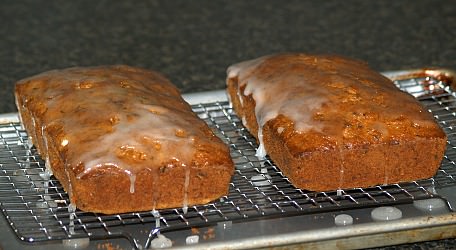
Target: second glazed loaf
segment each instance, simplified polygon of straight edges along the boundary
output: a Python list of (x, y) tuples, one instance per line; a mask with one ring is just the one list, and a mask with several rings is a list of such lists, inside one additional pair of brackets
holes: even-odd
[(385, 184), (416, 180), (433, 176), (440, 165), (446, 146), (446, 135), (428, 112), (411, 96), (401, 91), (387, 78), (369, 68), (365, 63), (337, 56), (294, 54), (280, 54), (267, 56), (233, 65), (228, 70), (227, 87), (230, 99), (237, 114), (241, 117), (244, 124), (259, 142), (258, 157), (264, 157), (267, 153), (294, 185), (302, 189), (317, 191), (324, 191), (347, 188), (364, 187), (380, 184)]
[(191, 108), (182, 98), (177, 88), (161, 75), (155, 72), (127, 66), (102, 66), (100, 67), (74, 68), (50, 71), (19, 81), (16, 85), (16, 96), (17, 106), (24, 126), (47, 165), (69, 194), (72, 203), (82, 210), (107, 214), (189, 206), (197, 204), (203, 204), (227, 194), (231, 177), (234, 170), (227, 146), (211, 132), (210, 128), (192, 112)]

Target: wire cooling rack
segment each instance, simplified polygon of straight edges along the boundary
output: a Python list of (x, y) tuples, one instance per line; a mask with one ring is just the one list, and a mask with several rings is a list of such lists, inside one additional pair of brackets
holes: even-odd
[(261, 161), (254, 155), (257, 145), (254, 138), (244, 127), (227, 102), (204, 103), (193, 105), (193, 109), (213, 130), (217, 135), (230, 145), (231, 153), (236, 169), (235, 174), (231, 181), (228, 195), (206, 205), (189, 207), (187, 214), (181, 209), (160, 210), (159, 220), (156, 213), (148, 212), (106, 215), (69, 210), (69, 197), (56, 179), (47, 177), (45, 171), (45, 163), (38, 154), (35, 148), (29, 145), (28, 137), (19, 122), (0, 124), (0, 208), (19, 239), (28, 242), (37, 242), (61, 240), (76, 238), (88, 238), (93, 239), (123, 237), (129, 239), (133, 246), (138, 248), (138, 242), (150, 240), (152, 230), (159, 226), (162, 232), (214, 224), (219, 222), (290, 216), (386, 205), (401, 204), (438, 196), (435, 192), (435, 187), (456, 186), (456, 169), (455, 165), (456, 155), (456, 104), (455, 93), (447, 86), (446, 82), (429, 77), (424, 77), (395, 81), (397, 86), (415, 96), (435, 117), (448, 135), (448, 145), (446, 154), (439, 170), (433, 178), (411, 182), (367, 188), (360, 188), (327, 192), (311, 192), (295, 188), (276, 166), (267, 158)]

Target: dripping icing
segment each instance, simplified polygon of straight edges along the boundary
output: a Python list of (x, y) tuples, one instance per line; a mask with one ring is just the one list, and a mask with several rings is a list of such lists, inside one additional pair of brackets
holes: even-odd
[[(110, 164), (118, 167), (125, 168), (120, 163), (124, 161), (119, 158), (119, 149), (125, 150), (132, 154), (137, 154), (140, 164), (142, 159), (147, 159), (159, 164), (170, 158), (169, 152), (175, 153), (171, 158), (184, 162), (192, 156), (194, 149), (194, 138), (197, 133), (188, 129), (188, 125), (187, 121), (178, 119), (176, 114), (171, 110), (156, 106), (148, 105), (141, 105), (136, 108), (138, 117), (133, 121), (129, 122), (127, 117), (120, 117), (119, 122), (113, 126), (114, 132), (103, 136), (100, 140), (100, 145), (110, 145), (110, 147), (103, 147), (97, 148), (81, 156), (80, 161), (84, 163), (86, 170), (96, 167), (100, 167), (108, 163), (114, 163), (118, 162), (118, 164)], [(151, 153), (150, 144), (159, 145)], [(185, 131), (186, 135), (182, 136), (178, 131)], [(131, 172), (135, 169), (127, 169)], [(132, 135), (131, 137), (124, 135)], [(174, 150), (177, 148), (181, 150)]]
[[(388, 125), (388, 121), (394, 120), (406, 113), (410, 113), (408, 118), (417, 126), (435, 126), (429, 122), (429, 114), (420, 111), (411, 113), (407, 106), (410, 96), (397, 90), (390, 80), (380, 75), (372, 74), (372, 70), (365, 64), (340, 57), (297, 54), (282, 54), (262, 57), (232, 65), (227, 70), (227, 85), (232, 81), (237, 81), (237, 94), (241, 93), (245, 96), (251, 95), (255, 102), (255, 113), (259, 129), (258, 134), (262, 134), (262, 127), (270, 120), (280, 114), (290, 119), (294, 125), (294, 130), (298, 133), (303, 133), (312, 130), (341, 138), (341, 134), (344, 118), (353, 113), (363, 113), (366, 109), (373, 113), (382, 115), (383, 120), (367, 125), (383, 134), (381, 140), (385, 140), (392, 128)], [(333, 119), (329, 122), (319, 122), (322, 117), (312, 116), (319, 110), (324, 109), (324, 113), (330, 114)], [(348, 112), (334, 113), (329, 107), (333, 104), (341, 104), (342, 102), (347, 108)], [(363, 102), (358, 100), (369, 100), (373, 98), (374, 105), (370, 102)], [(385, 95), (389, 95), (393, 98), (381, 98)], [(386, 107), (389, 112), (384, 112)]]
[[(310, 84), (302, 84), (303, 78), (292, 74), (279, 74), (272, 78), (267, 78), (253, 74), (270, 56), (260, 57), (260, 58), (240, 63), (233, 65), (228, 68), (228, 78), (238, 78), (238, 94), (242, 93), (245, 97), (251, 95), (255, 101), (255, 113), (259, 127), (264, 126), (266, 122), (274, 118), (279, 114), (283, 114), (292, 119), (295, 125), (295, 129), (302, 131), (306, 131), (312, 128), (319, 129), (312, 121), (311, 112), (319, 108), (323, 103), (327, 102), (327, 91), (321, 88), (317, 88)], [(287, 83), (292, 91), (285, 91), (281, 83)], [(240, 92), (242, 87), (244, 87), (244, 91)]]
[[(156, 228), (160, 228), (160, 220), (161, 216), (159, 212), (157, 210), (153, 209), (152, 214), (154, 216), (155, 220), (155, 226)], [(160, 232), (161, 231), (158, 231), (158, 235)]]
[(188, 208), (188, 191), (190, 179), (190, 168), (187, 166), (185, 166), (185, 175), (184, 186), (183, 211), (184, 214), (187, 214)]
[(52, 168), (49, 155), (49, 150), (47, 138), (44, 134), (45, 130), (45, 126), (42, 126), (41, 129), (41, 135), (43, 139), (43, 143), (45, 148), (45, 173), (49, 174), (50, 177), (53, 174), (52, 169)]
[[(241, 106), (243, 105), (241, 93), (241, 88), (245, 87), (242, 93), (245, 97), (251, 95), (255, 101), (255, 116), (257, 120), (258, 128), (258, 136), (259, 145), (256, 152), (256, 156), (262, 159), (267, 153), (264, 147), (263, 138), (263, 126), (270, 120), (276, 118), (279, 114), (283, 114), (293, 120), (296, 130), (304, 132), (311, 129), (321, 131), (319, 125), (314, 123), (311, 116), (314, 110), (319, 109), (327, 100), (327, 91), (321, 88), (317, 88), (311, 84), (302, 84), (302, 77), (291, 74), (280, 74), (272, 79), (254, 75), (254, 73), (270, 56), (260, 57), (260, 58), (236, 64), (229, 67), (227, 71), (228, 77), (227, 84), (230, 78), (237, 78), (238, 82), (238, 88), (237, 93), (239, 96)], [(284, 91), (281, 83), (287, 83), (290, 87), (291, 91)], [(243, 123), (246, 124), (244, 117), (242, 117)]]
[[(128, 76), (120, 74), (105, 76), (89, 72), (84, 73), (79, 69), (46, 72), (45, 77), (53, 76), (44, 93), (48, 101), (48, 114), (67, 112), (80, 112), (79, 115), (51, 118), (67, 130), (71, 130), (74, 135), (91, 134), (91, 138), (97, 136), (96, 140), (80, 140), (80, 137), (63, 139), (59, 143), (62, 147), (67, 147), (68, 153), (76, 156), (69, 159), (68, 165), (77, 166), (80, 162), (84, 168), (83, 173), (79, 173), (79, 178), (99, 167), (110, 166), (130, 171), (132, 174), (155, 163), (171, 162), (175, 159), (188, 165), (194, 153), (194, 143), (196, 136), (201, 141), (208, 140), (205, 130), (201, 130), (199, 126), (205, 123), (190, 112), (186, 114), (186, 110), (192, 111), (186, 102), (173, 94), (178, 91), (164, 79), (150, 84), (143, 84), (144, 79), (138, 75), (137, 83)], [(130, 147), (129, 153), (138, 155), (148, 160), (148, 166), (143, 166), (142, 161), (138, 160), (134, 164), (118, 157), (116, 153), (121, 147)], [(105, 124), (111, 120), (112, 130), (95, 134), (88, 131), (85, 126), (78, 125), (82, 120), (86, 120), (95, 124)], [(74, 149), (83, 147), (88, 149), (82, 154), (73, 154)], [(60, 85), (62, 79), (73, 82), (73, 84)], [(78, 103), (77, 110), (68, 103)], [(34, 115), (30, 115), (33, 124), (35, 125)], [(108, 80), (113, 84), (104, 84)], [(155, 98), (143, 98), (147, 95)], [(135, 99), (131, 102), (131, 97), (139, 97)], [(87, 98), (93, 95), (97, 98)], [(124, 90), (127, 85), (128, 91)], [(153, 148), (152, 144), (158, 146)]]
[[(65, 174), (69, 179), (69, 171), (75, 171), (78, 178), (82, 178), (98, 168), (114, 168), (124, 172), (129, 172), (130, 187), (126, 187), (124, 192), (135, 192), (136, 174), (144, 170), (158, 172), (153, 177), (157, 183), (159, 176), (159, 169), (155, 166), (163, 166), (163, 163), (181, 168), (190, 165), (195, 151), (195, 140), (200, 145), (208, 144), (219, 149), (226, 149), (224, 144), (210, 137), (205, 123), (192, 113), (189, 105), (180, 97), (177, 89), (165, 79), (154, 73), (125, 74), (116, 72), (117, 69), (84, 69), (78, 68), (46, 72), (21, 83), (26, 84), (32, 80), (39, 89), (30, 96), (39, 101), (42, 95), (47, 112), (36, 114), (43, 119), (43, 124), (52, 123), (57, 126), (40, 131), (60, 140), (56, 142), (59, 150), (64, 148), (65, 160)], [(119, 157), (116, 153), (123, 147), (129, 147), (128, 152), (139, 157)], [(31, 113), (33, 128), (40, 124)], [(72, 188), (70, 181), (67, 188), (71, 199)], [(153, 206), (159, 201), (154, 191)], [(35, 135), (40, 133), (39, 129), (30, 131)], [(32, 112), (24, 104), (24, 112)], [(46, 165), (50, 167), (50, 158), (46, 159)], [(117, 86), (119, 82), (123, 83), (122, 90)], [(44, 145), (42, 140), (37, 146)], [(77, 112), (77, 115), (66, 115)], [(60, 135), (65, 135), (64, 140)]]
[[(262, 160), (267, 154), (264, 144), (263, 127), (268, 121), (282, 115), (289, 119), (294, 126), (294, 132), (303, 134), (311, 130), (318, 132), (330, 137), (338, 152), (341, 160), (338, 167), (337, 185), (340, 189), (345, 185), (346, 165), (344, 157), (344, 140), (348, 140), (367, 130), (376, 131), (375, 141), (389, 141), (395, 128), (388, 124), (407, 113), (413, 127), (435, 127), (429, 120), (430, 115), (425, 112), (410, 112), (409, 96), (401, 92), (386, 78), (380, 75), (376, 75), (364, 64), (341, 58), (328, 56), (288, 55), (268, 56), (232, 65), (227, 70), (227, 84), (237, 82), (237, 94), (241, 107), (245, 105), (243, 97), (251, 96), (255, 102), (254, 112), (258, 128), (257, 137), (259, 144), (255, 155)], [(367, 119), (364, 129), (354, 129), (357, 119)], [(335, 113), (331, 108), (332, 105), (343, 105), (342, 112)], [(389, 169), (384, 169), (384, 183), (389, 183)], [(250, 130), (245, 117), (241, 117), (243, 124)], [(368, 120), (369, 114), (378, 115), (372, 121)], [(279, 126), (276, 133), (280, 134), (285, 130)], [(387, 95), (392, 98), (381, 98)]]
[(74, 227), (74, 219), (76, 210), (76, 206), (72, 203), (70, 203), (68, 207), (69, 219), (69, 233), (71, 234), (75, 234)]
[(264, 146), (263, 135), (262, 130), (260, 127), (258, 130), (258, 137), (259, 145), (256, 151), (256, 152), (255, 156), (259, 158), (259, 160), (264, 160), (267, 154), (266, 150)]
[(160, 226), (161, 228), (160, 221), (161, 217), (160, 213), (156, 210), (154, 209), (152, 212), (153, 217), (154, 215), (155, 221), (155, 229), (150, 233), (156, 232), (156, 238), (153, 239), (150, 244), (150, 248), (154, 248), (152, 249), (159, 248), (167, 248), (172, 247), (172, 241), (160, 233)]
[(134, 174), (129, 174), (130, 186), (130, 193), (134, 193), (135, 191), (135, 187), (136, 175)]
[(158, 234), (156, 238), (151, 241), (150, 248), (153, 249), (168, 248), (172, 247), (172, 241), (168, 238), (161, 234)]
[(277, 129), (277, 133), (280, 134), (284, 131), (284, 128), (282, 127), (278, 127)]
[[(149, 164), (154, 164), (159, 165), (163, 162), (169, 161), (170, 156), (168, 152), (173, 152), (171, 159), (184, 167), (185, 163), (193, 156), (195, 136), (203, 137), (198, 130), (188, 129), (188, 122), (184, 119), (180, 120), (174, 111), (163, 107), (152, 105), (140, 105), (136, 107), (138, 115), (133, 122), (128, 122), (126, 116), (118, 115), (117, 123), (113, 126), (114, 132), (103, 136), (100, 140), (100, 145), (109, 145), (109, 147), (100, 147), (80, 156), (80, 160), (84, 165), (86, 169), (76, 177), (81, 178), (86, 174), (97, 168), (105, 166), (109, 166), (123, 169), (128, 175), (130, 180), (130, 193), (135, 193), (136, 169), (130, 167), (119, 155), (119, 151), (125, 151), (125, 154), (133, 154), (136, 162), (141, 165), (147, 159)], [(153, 200), (153, 207), (156, 207), (156, 198), (154, 195)], [(189, 185), (185, 184), (185, 196)], [(182, 202), (186, 207), (186, 199)]]

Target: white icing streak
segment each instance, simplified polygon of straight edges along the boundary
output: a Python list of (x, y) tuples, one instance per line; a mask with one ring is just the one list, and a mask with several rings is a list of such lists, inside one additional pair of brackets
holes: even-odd
[(258, 131), (258, 137), (259, 145), (256, 152), (255, 156), (259, 158), (260, 160), (264, 160), (267, 154), (266, 150), (264, 146), (263, 133), (261, 128), (259, 128)]
[(113, 127), (114, 131), (101, 137), (99, 147), (93, 149), (82, 154), (76, 162), (80, 161), (84, 163), (85, 169), (84, 173), (77, 177), (81, 177), (95, 167), (99, 167), (105, 165), (111, 165), (126, 169), (126, 172), (135, 172), (131, 169), (128, 169), (127, 164), (123, 163), (122, 157), (128, 154), (138, 162), (146, 160), (153, 165), (158, 165), (169, 159), (170, 151), (173, 158), (179, 161), (190, 159), (194, 151), (194, 138), (195, 134), (187, 134), (188, 121), (179, 119), (179, 114), (172, 110), (168, 110), (162, 107), (150, 105), (137, 105), (135, 109), (137, 116), (134, 120), (129, 121), (126, 114), (119, 115), (119, 122)]
[(156, 238), (151, 241), (150, 248), (153, 249), (168, 248), (172, 247), (172, 241), (168, 238), (161, 234), (158, 234)]
[(284, 128), (282, 127), (278, 127), (277, 129), (277, 133), (281, 134), (284, 130)]
[(152, 240), (150, 244), (149, 249), (168, 248), (172, 247), (172, 241), (160, 233), (160, 229), (161, 225), (160, 221), (161, 217), (160, 213), (156, 210), (154, 209), (152, 212), (153, 217), (154, 215), (155, 221), (155, 228), (159, 230), (157, 230), (156, 238)]
[[(228, 68), (228, 78), (238, 77), (239, 88), (245, 86), (243, 93), (244, 96), (251, 95), (255, 101), (255, 113), (260, 127), (264, 125), (267, 121), (276, 117), (277, 115), (282, 114), (293, 120), (296, 130), (304, 132), (312, 128), (317, 129), (311, 120), (312, 111), (319, 108), (326, 101), (327, 91), (314, 85), (311, 81), (306, 83), (302, 75), (292, 74), (280, 74), (280, 72), (266, 76), (258, 76), (252, 73), (269, 57), (267, 56), (233, 65)], [(283, 87), (286, 83), (286, 88)]]
[(51, 164), (49, 154), (49, 148), (47, 138), (45, 135), (45, 126), (42, 126), (41, 129), (41, 135), (43, 139), (43, 143), (45, 148), (44, 147), (45, 153), (45, 171), (51, 176), (53, 173)]
[(257, 66), (263, 62), (265, 58), (269, 57), (268, 56), (264, 56), (259, 58), (242, 62), (235, 64), (231, 66), (227, 69), (227, 74), (229, 79), (230, 78), (240, 77), (243, 72), (241, 72), (245, 69), (253, 68)]
[(74, 227), (74, 218), (76, 210), (76, 206), (74, 204), (70, 203), (68, 207), (69, 217), (69, 233), (71, 234), (75, 234)]
[[(284, 74), (276, 73), (265, 77), (254, 74), (254, 71), (258, 69), (270, 56), (260, 57), (260, 58), (236, 64), (229, 67), (227, 71), (228, 78), (237, 78), (238, 82), (238, 95), (240, 95), (242, 86), (244, 88), (243, 95), (247, 96), (251, 95), (255, 101), (255, 114), (258, 125), (258, 134), (259, 146), (256, 153), (256, 157), (264, 158), (266, 154), (263, 143), (263, 134), (262, 129), (265, 123), (281, 114), (291, 119), (294, 123), (296, 130), (304, 132), (310, 129), (320, 130), (318, 126), (312, 122), (312, 115), (314, 110), (319, 108), (326, 100), (327, 93), (324, 89), (316, 87), (311, 83), (303, 84), (305, 80), (302, 76), (294, 74)], [(287, 88), (284, 88), (283, 84), (287, 84)]]
[[(161, 224), (160, 226), (160, 220), (161, 216), (160, 214), (157, 210), (153, 209), (152, 214), (154, 216), (155, 220), (155, 226), (156, 228), (160, 228)], [(160, 232), (159, 230), (158, 233)]]
[(183, 210), (184, 214), (187, 214), (188, 208), (188, 191), (190, 179), (190, 168), (189, 166), (185, 166), (185, 172), (184, 189), (184, 193), (183, 206)]
[(130, 183), (130, 193), (134, 193), (135, 192), (135, 188), (136, 174), (131, 174), (129, 175)]

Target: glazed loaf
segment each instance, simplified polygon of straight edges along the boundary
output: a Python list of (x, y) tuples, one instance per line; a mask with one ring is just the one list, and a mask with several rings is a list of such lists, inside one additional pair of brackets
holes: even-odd
[(180, 95), (178, 89), (159, 73), (133, 67), (118, 65), (120, 66), (80, 67), (49, 71), (17, 82), (15, 92), (18, 111), (22, 122), (42, 158), (46, 160), (46, 166), (62, 184), (69, 195), (72, 204), (84, 211), (108, 214), (180, 207), (206, 203), (227, 194), (231, 177), (234, 169), (228, 148), (192, 110)]
[(446, 147), (446, 135), (428, 112), (410, 95), (399, 90), (389, 79), (375, 72), (362, 62), (337, 56), (294, 54), (279, 54), (259, 58), (230, 66), (227, 71), (227, 91), (233, 107), (247, 129), (257, 138), (259, 145), (257, 152), (257, 157), (263, 157), (267, 154), (296, 187), (313, 191), (324, 191), (395, 183), (416, 180), (433, 176), (439, 167)]

